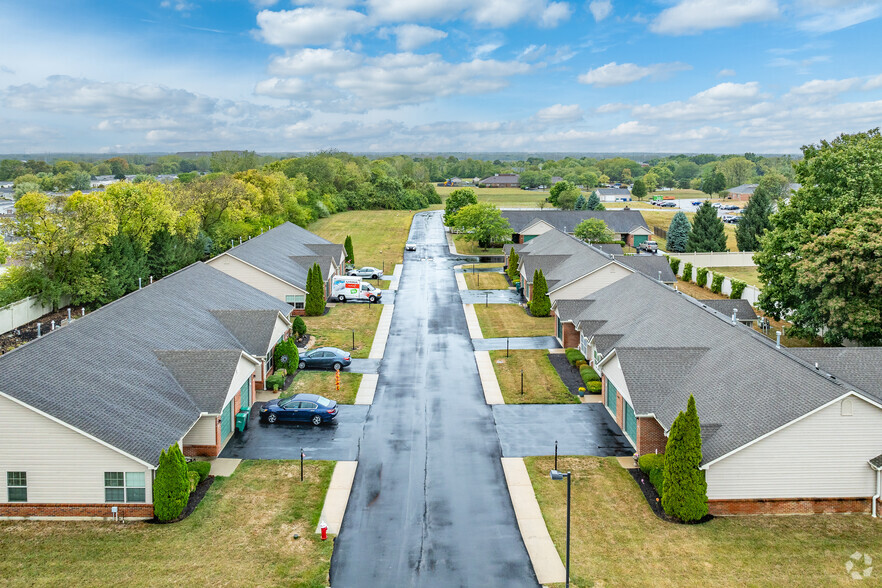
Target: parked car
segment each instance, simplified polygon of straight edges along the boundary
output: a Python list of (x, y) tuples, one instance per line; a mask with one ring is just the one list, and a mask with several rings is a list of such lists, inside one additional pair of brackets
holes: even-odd
[(377, 279), (383, 276), (383, 272), (379, 269), (374, 267), (367, 266), (359, 269), (349, 270), (348, 275), (352, 276), (356, 276), (364, 278), (368, 278)]
[(416, 245), (412, 243), (407, 243), (405, 246), (405, 250), (408, 251), (416, 251), (417, 249)]
[(304, 353), (300, 356), (299, 369), (319, 368), (338, 370), (351, 364), (351, 354), (340, 349), (331, 347), (321, 347)]
[(261, 407), (259, 416), (262, 421), (273, 423), (278, 421), (297, 422), (309, 422), (317, 426), (325, 422), (331, 421), (338, 416), (337, 402), (314, 394), (301, 393), (288, 398), (270, 400)]
[(741, 217), (737, 215), (726, 214), (722, 216), (722, 221), (728, 223), (737, 224), (740, 220)]
[(731, 204), (727, 204), (720, 207), (720, 210), (740, 210), (740, 207), (737, 205)]
[(694, 206), (701, 206), (703, 202), (704, 201), (699, 200), (695, 200), (690, 203)]
[(721, 203), (712, 203), (711, 205), (713, 208), (720, 209), (722, 205)]
[(677, 207), (677, 205), (676, 201), (670, 200), (665, 200), (660, 203), (659, 206), (664, 207)]
[(649, 241), (645, 241), (639, 245), (638, 250), (645, 251), (652, 253), (656, 253), (658, 250), (658, 246), (657, 242), (652, 240), (647, 240)]

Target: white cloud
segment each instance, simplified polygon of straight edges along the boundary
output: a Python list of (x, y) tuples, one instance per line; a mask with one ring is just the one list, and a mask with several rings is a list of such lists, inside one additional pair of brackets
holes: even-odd
[(363, 56), (344, 49), (332, 49), (320, 48), (316, 49), (306, 48), (284, 56), (279, 56), (272, 59), (268, 68), (271, 74), (279, 76), (295, 76), (310, 75), (322, 73), (332, 73), (352, 70), (362, 63)]
[(595, 108), (595, 112), (601, 114), (609, 114), (618, 112), (630, 109), (632, 107), (630, 105), (622, 103), (607, 103), (609, 104), (604, 104)]
[(534, 44), (526, 47), (518, 56), (518, 61), (537, 61), (541, 59), (545, 63), (555, 64), (563, 62), (573, 58), (577, 53), (566, 45), (558, 47), (552, 54), (547, 45), (538, 46)]
[(555, 105), (539, 110), (534, 117), (538, 121), (551, 124), (556, 123), (570, 123), (579, 121), (583, 119), (584, 113), (578, 104), (567, 105), (555, 104)]
[(502, 45), (498, 43), (488, 43), (477, 46), (474, 50), (472, 55), (476, 58), (482, 58), (499, 49)]
[(766, 21), (779, 17), (779, 8), (776, 0), (741, 0), (737, 1), (727, 0), (680, 0), (676, 5), (662, 11), (650, 26), (650, 30), (656, 33), (674, 35), (696, 34), (706, 30), (739, 26), (745, 23)]
[(368, 13), (378, 22), (420, 22), (449, 21), (462, 18), (482, 26), (493, 28), (504, 28), (523, 20), (529, 20), (546, 27), (554, 27), (570, 16), (572, 9), (568, 3), (542, 0), (367, 0)]
[(396, 27), (394, 30), (396, 36), (397, 48), (401, 51), (412, 51), (427, 44), (446, 38), (449, 35), (444, 31), (429, 27), (412, 24), (407, 24)]
[(831, 98), (837, 95), (854, 89), (860, 86), (864, 81), (860, 78), (849, 78), (845, 79), (812, 80), (790, 90), (790, 95), (807, 99), (822, 99)]
[(286, 11), (277, 11), (261, 10), (257, 16), (260, 37), (269, 44), (284, 47), (314, 45), (328, 45), (340, 43), (349, 35), (361, 32), (367, 27), (367, 17), (358, 11), (330, 8), (307, 7)]
[(636, 136), (653, 135), (659, 132), (659, 127), (644, 124), (638, 121), (627, 121), (629, 122), (622, 123), (608, 132), (612, 136)]
[(542, 27), (547, 28), (554, 28), (571, 16), (572, 12), (570, 5), (564, 2), (551, 2), (542, 12), (540, 22)]
[(589, 10), (593, 16), (596, 22), (600, 22), (609, 16), (612, 12), (613, 8), (611, 0), (594, 0), (589, 5)]
[(803, 0), (796, 5), (797, 10), (806, 15), (804, 19), (797, 22), (797, 27), (802, 30), (810, 32), (823, 33), (844, 29), (882, 16), (882, 6), (878, 1), (856, 0)]
[(632, 63), (617, 64), (616, 62), (612, 62), (591, 70), (577, 77), (580, 83), (592, 85), (599, 87), (606, 87), (630, 84), (645, 78), (649, 77), (655, 80), (663, 78), (679, 71), (691, 69), (689, 65), (677, 62), (671, 63), (660, 63), (647, 66), (642, 66)]
[(735, 70), (731, 69), (723, 69), (718, 72), (717, 77), (732, 77), (736, 75), (736, 74)]
[(182, 0), (173, 1), (169, 0), (163, 0), (160, 4), (161, 7), (166, 8), (171, 8), (179, 12), (188, 12), (198, 7), (196, 4), (192, 3)]
[(751, 82), (740, 84), (725, 82), (696, 94), (687, 100), (664, 103), (656, 106), (644, 105), (634, 107), (632, 115), (652, 120), (675, 120), (679, 121), (702, 120), (711, 120), (729, 118), (744, 118), (761, 114), (772, 108), (771, 104), (762, 101), (764, 97), (757, 82)]
[(865, 90), (870, 90), (880, 88), (882, 88), (882, 73), (869, 79), (866, 83), (863, 88)]

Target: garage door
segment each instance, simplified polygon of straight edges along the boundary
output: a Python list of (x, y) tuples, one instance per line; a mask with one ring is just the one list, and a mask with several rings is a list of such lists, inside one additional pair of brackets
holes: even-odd
[(606, 403), (607, 408), (611, 411), (613, 415), (616, 415), (616, 411), (617, 391), (615, 387), (611, 381), (607, 380), (606, 383), (607, 388)]
[(232, 400), (223, 409), (221, 417), (221, 441), (225, 440), (230, 435), (232, 431), (233, 418), (232, 411)]
[(624, 407), (625, 409), (625, 431), (632, 440), (636, 441), (636, 415), (631, 405), (626, 402)]
[(644, 235), (634, 235), (633, 238), (634, 247), (637, 247), (648, 239), (648, 236)]
[(251, 403), (250, 396), (250, 379), (247, 379), (243, 385), (240, 391), (241, 401), (241, 408), (245, 409), (249, 408)]

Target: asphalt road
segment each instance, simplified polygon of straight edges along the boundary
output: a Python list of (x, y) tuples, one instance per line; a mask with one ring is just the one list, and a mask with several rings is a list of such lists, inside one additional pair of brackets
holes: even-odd
[(448, 253), (440, 213), (419, 213), (412, 226), (409, 241), (418, 244), (417, 252), (407, 252), (376, 395), (366, 420), (359, 453), (359, 464), (341, 531), (337, 538), (331, 565), (331, 584), (336, 588), (368, 586), (538, 586), (517, 525), (500, 462), (502, 453), (491, 409), (485, 404), (452, 266), (458, 263)]
[(560, 348), (560, 344), (557, 339), (551, 336), (541, 336), (537, 337), (524, 337), (496, 338), (476, 339), (472, 340), (475, 351), (506, 350), (504, 349), (517, 350), (526, 350), (555, 349)]

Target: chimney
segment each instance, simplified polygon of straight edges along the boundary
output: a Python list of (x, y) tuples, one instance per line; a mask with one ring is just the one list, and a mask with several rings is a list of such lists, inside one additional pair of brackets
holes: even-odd
[(781, 347), (781, 338), (782, 332), (780, 331), (776, 331), (776, 349), (780, 349)]

